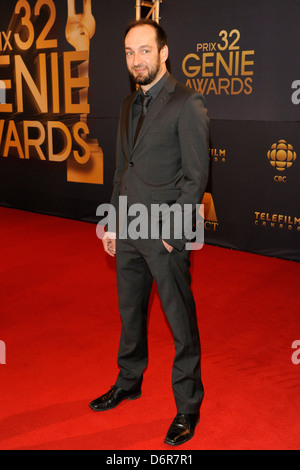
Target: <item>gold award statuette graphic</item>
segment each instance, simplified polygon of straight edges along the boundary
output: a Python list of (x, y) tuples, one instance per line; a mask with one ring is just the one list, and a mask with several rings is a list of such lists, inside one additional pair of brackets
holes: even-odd
[[(287, 143), (287, 141), (282, 139), (272, 145), (270, 150), (267, 152), (267, 156), (272, 167), (281, 173), (292, 166), (297, 157), (296, 153), (293, 148), (291, 144)], [(277, 175), (273, 178), (277, 182), (286, 182), (286, 176)]]
[(211, 193), (205, 193), (203, 197), (202, 203), (204, 206), (204, 217), (205, 221), (204, 226), (206, 230), (209, 230), (216, 231), (216, 230), (218, 226), (218, 221), (214, 204), (213, 198)]
[[(88, 84), (89, 79), (89, 61), (90, 41), (95, 32), (96, 23), (92, 13), (92, 9), (91, 0), (83, 0), (83, 13), (76, 13), (75, 0), (68, 0), (68, 17), (65, 31), (67, 41), (73, 46), (76, 51), (88, 51), (88, 59), (78, 66), (78, 77), (85, 79)], [(96, 139), (88, 139), (85, 134), (81, 137), (86, 141), (87, 145), (86, 163), (83, 165), (74, 159), (69, 158), (67, 162), (67, 180), (70, 182), (78, 182), (96, 184), (103, 184), (103, 152)], [(88, 104), (88, 87), (79, 90), (80, 104)], [(81, 121), (87, 123), (87, 114), (81, 114)]]
[(81, 183), (103, 184), (103, 153), (96, 139), (88, 139), (89, 131), (87, 117), (90, 112), (90, 106), (88, 102), (90, 41), (95, 32), (96, 23), (92, 13), (91, 0), (82, 0), (82, 13), (76, 12), (75, 6), (79, 7), (79, 2), (68, 0), (68, 17), (66, 27), (66, 38), (75, 50), (58, 52), (58, 38), (51, 38), (57, 14), (54, 0), (37, 0), (31, 4), (26, 0), (18, 0), (15, 4), (13, 14), (6, 33), (0, 31), (0, 113), (5, 115), (5, 119), (0, 119), (0, 158), (15, 157), (26, 160), (33, 159), (59, 163), (66, 162), (67, 170), (67, 181)]

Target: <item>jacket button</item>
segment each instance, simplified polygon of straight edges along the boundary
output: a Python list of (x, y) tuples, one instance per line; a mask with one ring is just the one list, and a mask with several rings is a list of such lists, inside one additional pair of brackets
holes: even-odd
[(133, 162), (129, 162), (129, 166), (132, 167), (134, 166), (134, 163)]

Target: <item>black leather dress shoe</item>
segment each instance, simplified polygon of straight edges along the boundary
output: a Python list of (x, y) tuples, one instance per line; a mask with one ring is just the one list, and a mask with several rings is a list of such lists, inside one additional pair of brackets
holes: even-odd
[(112, 409), (119, 405), (122, 401), (126, 399), (130, 400), (134, 400), (141, 397), (141, 388), (135, 390), (127, 391), (123, 390), (120, 388), (114, 385), (107, 393), (94, 400), (89, 404), (90, 408), (96, 411), (104, 411)]
[(184, 443), (191, 439), (194, 435), (196, 425), (199, 423), (200, 417), (200, 412), (193, 414), (182, 414), (178, 413), (172, 423), (169, 429), (166, 437), (164, 443), (171, 445), (176, 446)]

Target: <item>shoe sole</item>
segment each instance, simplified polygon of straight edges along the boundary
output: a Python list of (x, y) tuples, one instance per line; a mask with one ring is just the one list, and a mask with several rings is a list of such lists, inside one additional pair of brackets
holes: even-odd
[(178, 442), (168, 441), (170, 440), (165, 439), (164, 442), (165, 443), (172, 446), (178, 446), (183, 444), (187, 442), (193, 438), (194, 436), (194, 434), (190, 435), (189, 437), (182, 441)]
[(119, 403), (113, 406), (104, 408), (103, 409), (95, 408), (94, 408), (90, 403), (89, 406), (93, 411), (108, 411), (115, 408), (119, 405), (124, 401), (127, 400), (132, 401), (137, 399), (141, 397), (142, 395), (142, 393), (140, 391), (139, 393), (131, 395), (122, 399)]
[(141, 391), (140, 393), (133, 395), (130, 396), (125, 398), (126, 399), (131, 400), (129, 401), (135, 400), (141, 397), (142, 395)]

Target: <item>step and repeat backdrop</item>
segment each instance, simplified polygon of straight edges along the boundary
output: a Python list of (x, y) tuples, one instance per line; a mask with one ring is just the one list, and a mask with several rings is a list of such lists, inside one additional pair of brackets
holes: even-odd
[[(161, 7), (161, 23), (168, 32), (170, 55), (168, 66), (177, 79), (205, 96), (211, 121), (210, 152), (210, 178), (203, 201), (205, 208), (205, 243), (271, 256), (300, 261), (300, 87), (299, 34), (300, 0), (255, 0), (248, 2), (233, 0), (163, 0)], [(0, 205), (97, 223), (96, 210), (101, 203), (109, 202), (115, 165), (115, 141), (121, 102), (134, 88), (127, 74), (123, 46), (124, 27), (135, 17), (135, 0), (129, 0), (0, 0), (1, 13), (0, 24)]]

